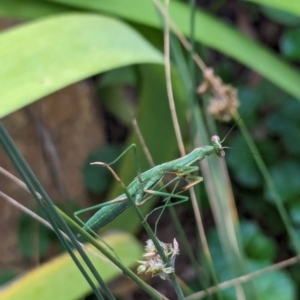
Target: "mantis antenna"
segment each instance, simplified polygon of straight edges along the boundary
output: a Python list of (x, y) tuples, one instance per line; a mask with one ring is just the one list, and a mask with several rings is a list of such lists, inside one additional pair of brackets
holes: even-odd
[[(228, 136), (236, 126), (241, 119), (245, 114), (246, 112), (253, 103), (255, 100), (254, 98), (244, 110), (238, 119), (228, 132), (220, 143), (222, 144)], [(227, 146), (226, 148), (228, 148)]]

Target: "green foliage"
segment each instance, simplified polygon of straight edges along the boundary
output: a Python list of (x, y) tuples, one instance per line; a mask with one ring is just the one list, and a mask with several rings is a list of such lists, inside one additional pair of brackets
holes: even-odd
[(250, 259), (269, 262), (270, 263), (274, 260), (277, 249), (276, 245), (272, 239), (265, 235), (261, 232), (259, 227), (256, 223), (247, 221), (243, 221), (241, 224), (241, 233), (243, 237), (243, 242), (247, 256)]
[[(266, 300), (272, 299), (277, 300), (289, 300), (296, 299), (296, 287), (289, 274), (282, 270), (276, 270), (271, 273), (259, 277), (253, 281), (256, 289), (260, 291), (259, 299)], [(257, 261), (250, 261), (249, 265), (253, 272), (254, 271), (261, 269), (267, 266), (267, 264), (263, 262)]]
[(300, 145), (296, 142), (299, 134), (300, 125), (299, 120), (294, 119), (295, 113), (299, 112), (300, 107), (299, 107), (298, 103), (293, 103), (297, 105), (292, 105), (294, 108), (294, 110), (287, 114), (285, 112), (289, 105), (289, 103), (285, 103), (284, 107), (278, 107), (281, 109), (274, 113), (268, 118), (267, 122), (270, 132), (277, 136), (282, 142), (283, 147), (284, 147), (286, 152), (290, 153), (292, 155), (300, 155)]
[(297, 226), (298, 228), (300, 225), (300, 203), (295, 201), (295, 202), (292, 203), (289, 212), (290, 210), (290, 216), (292, 220)]
[[(295, 69), (288, 65), (282, 60), (260, 44), (254, 42), (242, 34), (237, 30), (218, 19), (206, 13), (198, 8), (196, 13), (195, 32), (195, 39), (202, 44), (217, 50), (231, 57), (261, 74), (280, 87), (295, 97), (300, 98), (300, 93), (297, 87), (300, 83), (300, 77)], [(105, 2), (94, 0), (86, 2), (79, 0), (53, 0), (53, 2), (58, 4), (57, 9), (61, 8), (63, 13), (68, 5), (71, 12), (76, 9), (92, 11), (103, 14), (104, 13), (132, 22), (155, 28), (161, 28), (161, 24), (156, 11), (151, 1), (127, 0), (121, 0), (110, 2)], [(183, 3), (176, 1), (171, 1), (170, 13), (177, 25), (184, 34), (189, 34), (189, 29), (190, 15), (189, 8)], [(16, 17), (15, 7), (19, 7), (20, 18), (24, 18), (21, 7), (28, 5), (19, 0), (11, 0), (8, 4), (6, 0), (3, 9), (6, 15), (11, 14)], [(284, 4), (280, 4), (281, 0), (276, 0), (275, 5), (286, 7), (292, 13), (300, 13), (299, 5), (292, 0), (284, 1)], [(41, 4), (40, 1), (33, 1), (32, 6), (35, 2), (39, 7), (45, 5), (44, 11), (37, 10), (31, 18), (44, 17), (46, 13), (48, 2)], [(272, 4), (273, 0), (265, 0), (261, 3), (268, 4)], [(53, 7), (50, 7), (48, 13), (53, 13)], [(119, 31), (118, 34), (119, 37), (123, 36)], [(114, 34), (108, 33), (111, 38)], [(209, 30), (203, 30), (203, 28), (209, 28)], [(61, 31), (57, 28), (56, 32)], [(1, 11), (1, 2), (0, 4), (0, 13)], [(142, 54), (143, 50), (138, 53)]]
[[(243, 246), (247, 255), (247, 261), (248, 271), (256, 271), (262, 269), (275, 259), (276, 244), (272, 240), (262, 233), (257, 224), (249, 221), (241, 221), (241, 233), (243, 237)], [(254, 287), (258, 295), (259, 299), (274, 299), (282, 300), (280, 299), (290, 300), (295, 299), (295, 286), (291, 278), (285, 271), (278, 270), (266, 275), (260, 276), (253, 280)], [(233, 278), (227, 268), (217, 234), (215, 230), (211, 230), (208, 236), (208, 240), (214, 265), (216, 269), (216, 273), (220, 281), (225, 281)], [(236, 299), (236, 295), (233, 289), (227, 289), (222, 293), (225, 300), (232, 300)]]
[[(25, 23), (0, 34), (0, 88), (1, 92), (0, 116), (4, 116), (72, 83), (105, 72), (102, 78), (97, 78), (97, 86), (100, 100), (107, 110), (130, 129), (131, 111), (135, 113), (144, 138), (156, 165), (178, 157), (177, 145), (167, 100), (165, 74), (163, 66), (161, 21), (151, 1), (129, 0), (102, 1), (96, 0), (87, 1), (75, 0), (35, 1), (5, 0), (0, 2), (0, 15), (33, 21), (29, 24)], [(298, 70), (283, 60), (299, 61), (300, 35), (298, 28), (284, 30), (280, 43), (281, 53), (277, 54), (260, 43), (249, 38), (238, 29), (225, 23), (218, 18), (198, 8), (195, 15), (195, 41), (200, 43), (207, 58), (213, 57), (209, 47), (235, 60), (222, 62), (214, 61), (216, 73), (226, 82), (240, 85), (239, 94), (241, 101), (240, 111), (264, 160), (281, 197), (289, 212), (289, 219), (300, 229), (299, 184), (300, 165), (299, 120), (300, 78)], [(227, 231), (227, 223), (237, 224), (232, 208), (233, 202), (225, 197), (227, 190), (222, 184), (221, 168), (211, 163), (213, 171), (210, 179), (204, 178), (207, 189), (217, 191), (220, 197), (204, 196), (210, 204), (217, 225), (218, 235), (214, 228), (208, 237), (216, 274), (220, 282), (235, 277), (242, 272), (234, 272), (241, 267), (246, 272), (258, 270), (277, 262), (278, 257), (288, 256), (290, 252), (289, 246), (278, 249), (274, 239), (280, 236), (284, 244), (292, 243), (286, 233), (291, 230), (282, 217), (285, 205), (278, 209), (274, 202), (275, 196), (267, 183), (252, 154), (227, 149), (227, 161), (237, 197), (238, 207), (250, 217), (257, 219), (257, 223), (243, 220), (237, 233), (240, 253), (238, 258), (232, 251), (231, 231)], [(197, 102), (191, 105), (191, 91), (187, 90), (192, 80), (186, 66), (185, 52), (180, 63), (175, 54), (172, 69), (173, 90), (180, 128), (185, 141), (203, 139), (209, 134), (200, 121), (202, 113)], [(122, 146), (117, 145), (107, 145), (90, 154), (83, 165), (84, 184), (93, 193), (104, 193), (112, 180), (111, 174), (102, 166), (90, 166), (90, 162), (100, 161), (111, 162), (120, 154)], [(290, 274), (277, 270), (256, 279), (249, 285), (257, 294), (259, 299), (289, 300), (296, 299), (295, 284), (300, 282), (296, 276), (292, 281)], [(261, 11), (275, 22), (287, 25), (299, 24), (300, 4), (292, 0), (252, 0), (260, 6), (248, 4), (257, 16)], [(31, 220), (23, 217), (19, 225), (20, 248), (25, 257), (33, 258), (32, 246), (37, 238), (40, 244), (35, 250), (41, 258), (46, 256), (50, 241), (49, 232), (40, 227), (38, 233), (31, 229), (35, 227)], [(49, 288), (49, 298), (57, 297), (61, 283), (78, 288), (71, 297), (78, 298), (89, 292), (89, 288), (71, 280), (74, 270), (70, 268), (72, 263), (63, 261), (62, 272), (51, 266), (51, 276), (42, 275), (38, 278), (44, 289), (50, 284), (58, 284)], [(187, 36), (190, 32), (190, 8), (184, 3), (171, 0), (170, 13), (178, 28)], [(236, 61), (267, 78), (252, 88), (244, 86), (244, 78), (240, 79), (232, 70), (237, 66)], [(107, 227), (137, 232), (142, 224), (130, 209)], [(123, 181), (129, 183), (137, 174), (132, 155), (127, 155), (121, 165), (113, 165)], [(128, 236), (129, 246), (114, 242), (113, 247), (130, 266), (138, 259), (130, 251), (140, 249)], [(226, 146), (247, 152), (246, 139), (234, 131), (226, 141)], [(134, 133), (130, 131), (128, 143), (137, 142), (143, 171), (150, 168)], [(108, 198), (112, 199), (122, 193), (119, 185), (114, 183)], [(117, 276), (115, 269), (107, 267), (108, 271), (103, 272), (106, 281)], [(236, 295), (232, 289), (223, 292), (224, 299), (236, 299)], [(36, 291), (24, 286), (13, 291), (29, 290), (31, 299)], [(136, 97), (128, 94), (128, 88), (134, 89)], [(153, 203), (147, 203), (142, 209), (149, 210)], [(133, 98), (138, 99), (137, 104), (129, 103)], [(66, 295), (62, 293), (60, 298), (65, 299)], [(36, 287), (32, 280), (30, 287)]]
[(298, 1), (290, 0), (280, 1), (282, 0), (245, 0), (251, 2), (267, 6), (284, 11), (284, 12), (288, 12), (288, 13), (300, 16), (300, 5)]
[(242, 136), (238, 136), (230, 142), (230, 147), (234, 149), (228, 151), (227, 160), (228, 164), (231, 168), (233, 177), (241, 184), (245, 186), (245, 187), (254, 188), (261, 186), (262, 181), (262, 177), (257, 167), (251, 154), (247, 153), (243, 153), (233, 150), (236, 149), (243, 151), (243, 149), (247, 149), (246, 144)]
[(287, 58), (294, 61), (299, 61), (300, 57), (300, 49), (299, 51), (300, 43), (300, 28), (293, 28), (295, 29), (290, 29), (286, 30), (282, 36), (280, 43), (280, 49), (283, 55)]
[(2, 285), (6, 283), (15, 278), (18, 274), (19, 273), (14, 270), (8, 270), (4, 271), (0, 271), (0, 285)]
[[(275, 87), (265, 82), (254, 89), (244, 88), (240, 89), (240, 95), (242, 102), (240, 110), (242, 114), (248, 102), (255, 101), (242, 117), (250, 128), (252, 138), (256, 141), (259, 151), (268, 167), (273, 182), (280, 196), (280, 201), (284, 202), (289, 210), (288, 216), (297, 228), (299, 223), (298, 208), (297, 204), (299, 197), (299, 175), (300, 171), (299, 158), (299, 146), (297, 142), (299, 133), (299, 114), (300, 106), (298, 102), (290, 98)], [(241, 211), (245, 210), (256, 218), (273, 236), (283, 236), (285, 247), (281, 248), (281, 254), (289, 250), (290, 242), (285, 233), (287, 227), (280, 220), (282, 211), (278, 210), (278, 206), (274, 201), (277, 197), (262, 178), (260, 172), (256, 167), (253, 156), (229, 150), (228, 155), (228, 165), (232, 173), (232, 177), (240, 184), (237, 188), (241, 205)], [(269, 237), (258, 234), (252, 239), (248, 238), (246, 232), (242, 233), (246, 255), (253, 260), (262, 260), (269, 263), (275, 258), (274, 244)], [(231, 147), (245, 150), (245, 143), (243, 138), (236, 136), (227, 141)], [(270, 285), (277, 275), (273, 273), (268, 279)], [(277, 278), (279, 282), (286, 280), (286, 273)], [(295, 292), (293, 287), (287, 293), (291, 297)], [(256, 280), (260, 284), (264, 286), (263, 281)], [(282, 295), (279, 287), (277, 295)], [(271, 285), (269, 289), (265, 286), (266, 291), (270, 291)]]
[[(288, 160), (283, 160), (272, 167), (270, 171), (273, 179), (280, 193), (282, 199), (287, 202), (292, 201), (298, 199), (300, 195), (298, 175), (300, 171), (300, 163), (296, 161)], [(270, 191), (266, 189), (266, 198), (271, 201), (273, 197)]]
[[(35, 255), (42, 258), (46, 256), (47, 251), (49, 250), (50, 242), (49, 238), (52, 233), (51, 231), (38, 223), (29, 216), (24, 214), (19, 221), (18, 231), (19, 245), (21, 251), (23, 255), (29, 258), (34, 258)], [(39, 252), (35, 253), (31, 250), (34, 249)]]
[(127, 67), (119, 68), (115, 69), (105, 73), (99, 82), (99, 87), (100, 89), (113, 86), (114, 87), (118, 85), (129, 85), (134, 86), (137, 82), (137, 75), (133, 66), (125, 66)]
[(269, 18), (275, 22), (283, 25), (290, 26), (295, 26), (300, 25), (300, 17), (290, 13), (277, 9), (267, 6), (261, 6), (261, 11)]
[[(245, 88), (241, 88), (239, 93), (242, 103), (240, 110), (243, 114), (243, 118), (254, 134), (252, 135), (254, 139), (257, 131), (256, 143), (264, 160), (270, 168), (271, 174), (276, 186), (278, 186), (282, 197), (285, 201), (289, 198), (297, 196), (297, 176), (299, 169), (297, 158), (300, 154), (300, 147), (297, 141), (300, 129), (299, 117), (300, 111), (300, 107), (299, 102), (291, 99), (286, 95), (279, 91), (273, 86), (265, 82), (254, 89)], [(228, 150), (227, 161), (233, 176), (237, 182), (246, 187), (253, 188), (260, 188), (264, 186), (261, 175), (254, 161), (253, 155), (232, 150)], [(244, 138), (240, 136), (229, 138), (229, 142), (230, 147), (243, 151), (247, 151), (247, 149)], [(272, 107), (269, 106), (267, 120), (264, 127), (259, 116), (260, 112), (264, 110), (268, 101), (272, 101)], [(266, 198), (271, 199), (270, 191), (266, 190)], [(248, 109), (245, 104), (250, 102), (254, 101)], [(278, 147), (275, 138), (281, 142)], [(295, 160), (291, 160), (291, 155), (295, 156)]]

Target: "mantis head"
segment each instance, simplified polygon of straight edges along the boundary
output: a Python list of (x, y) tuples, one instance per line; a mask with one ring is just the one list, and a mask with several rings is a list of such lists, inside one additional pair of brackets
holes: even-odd
[(220, 141), (220, 140), (219, 136), (215, 135), (213, 135), (211, 139), (212, 144), (215, 150), (215, 153), (220, 157), (224, 157), (225, 155), (225, 150), (224, 152), (223, 147)]

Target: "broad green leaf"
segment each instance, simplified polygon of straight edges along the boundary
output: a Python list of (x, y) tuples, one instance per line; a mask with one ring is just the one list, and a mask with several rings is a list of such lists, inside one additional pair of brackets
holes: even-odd
[[(1, 0), (0, 7), (0, 15), (3, 17), (21, 19), (33, 19), (59, 13), (70, 12), (70, 7), (58, 4), (42, 2), (42, 1), (29, 0), (23, 1), (25, 0)], [(77, 9), (72, 9), (73, 12)]]
[(279, 0), (245, 0), (243, 1), (253, 2), (262, 5), (267, 5), (293, 14), (297, 14), (300, 15), (300, 2), (297, 0), (283, 0), (285, 1)]
[[(195, 17), (195, 38), (198, 42), (217, 50), (233, 58), (259, 73), (284, 90), (298, 99), (300, 99), (300, 91), (297, 86), (300, 86), (300, 76), (298, 72), (269, 50), (262, 45), (252, 40), (231, 26), (223, 22), (199, 9), (198, 8)], [(76, 8), (86, 9), (104, 13), (112, 14), (130, 21), (139, 23), (157, 28), (161, 28), (161, 23), (157, 12), (151, 0), (146, 1), (134, 0), (124, 0), (104, 1), (92, 0), (84, 2), (80, 0), (50, 0), (53, 2), (72, 6)], [(176, 1), (171, 1), (170, 6), (170, 14), (176, 24), (184, 34), (189, 35), (190, 27), (190, 11), (188, 6), (183, 3)], [(300, 11), (300, 5), (290, 1), (290, 7)]]
[(38, 99), (73, 83), (104, 71), (131, 64), (140, 63), (161, 63), (163, 56), (134, 31), (124, 23), (107, 17), (103, 17), (91, 14), (72, 13), (48, 18), (12, 29), (0, 35), (0, 59), (1, 63), (0, 76), (0, 88), (1, 92), (0, 107), (0, 118)]
[[(295, 69), (287, 64), (270, 50), (247, 37), (233, 27), (201, 10), (197, 8), (195, 27), (195, 39), (199, 42), (207, 46), (217, 50), (235, 59), (259, 73), (285, 91), (300, 100), (300, 91), (298, 87), (300, 84), (300, 75)], [(146, 1), (134, 0), (123, 0), (105, 1), (91, 0), (87, 1), (75, 0), (50, 0), (44, 3), (50, 2), (68, 6), (78, 9), (110, 14), (130, 21), (157, 28), (161, 28), (161, 22), (151, 0)], [(173, 19), (179, 28), (184, 34), (188, 35), (190, 26), (190, 14), (189, 7), (183, 3), (176, 1), (171, 1), (170, 12)], [(250, 0), (260, 4), (271, 5), (276, 8), (300, 15), (300, 2), (293, 0), (281, 1), (283, 0)], [(0, 4), (0, 13), (1, 11), (1, 2)], [(27, 4), (23, 4), (25, 8)], [(46, 15), (42, 13), (41, 16)]]
[[(13, 282), (6, 288), (1, 290), (0, 295), (1, 300), (31, 300), (35, 299), (50, 300), (66, 300), (81, 299), (86, 295), (91, 292), (91, 288), (78, 269), (69, 255), (65, 253), (40, 266), (25, 274)], [(131, 235), (123, 233), (117, 233), (107, 236), (106, 240), (116, 252), (126, 267), (132, 267), (136, 264), (136, 260), (142, 257), (143, 247)], [(112, 264), (100, 254), (95, 249), (91, 248), (96, 255), (86, 251), (93, 264), (103, 278), (105, 283), (121, 275), (120, 270)]]

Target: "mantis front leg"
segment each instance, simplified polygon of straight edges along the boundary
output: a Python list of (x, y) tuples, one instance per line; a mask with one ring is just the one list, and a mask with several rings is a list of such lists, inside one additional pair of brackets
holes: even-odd
[[(155, 223), (155, 231), (156, 233), (157, 226), (160, 219), (165, 209), (168, 207), (183, 203), (189, 200), (189, 198), (190, 197), (181, 195), (174, 193), (180, 181), (183, 177), (184, 176), (180, 176), (175, 178), (171, 181), (165, 185), (159, 190), (158, 191), (152, 190), (144, 190), (145, 193), (152, 195), (161, 196), (165, 197), (164, 202), (166, 203), (162, 206), (160, 206), (153, 209), (145, 218), (146, 221), (147, 217), (155, 211), (162, 209), (161, 213), (159, 214), (158, 218)], [(184, 179), (188, 181), (190, 183), (184, 187), (179, 193), (183, 192), (189, 188), (197, 184), (202, 181), (203, 181), (203, 178), (198, 176), (190, 175), (185, 175)], [(160, 191), (164, 188), (165, 188), (173, 182), (176, 182), (174, 188), (173, 188), (171, 193)], [(171, 198), (180, 199), (174, 203), (169, 203), (169, 202)]]

